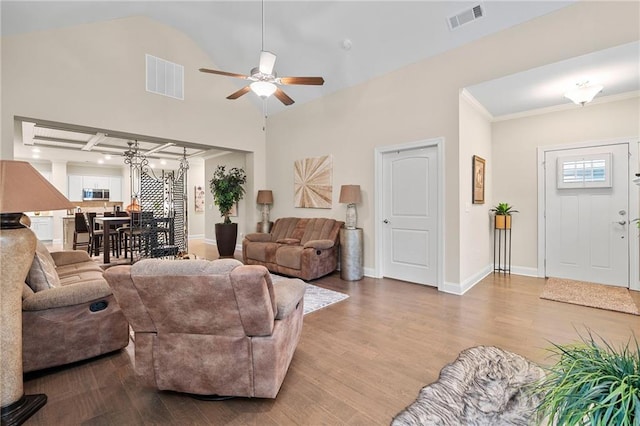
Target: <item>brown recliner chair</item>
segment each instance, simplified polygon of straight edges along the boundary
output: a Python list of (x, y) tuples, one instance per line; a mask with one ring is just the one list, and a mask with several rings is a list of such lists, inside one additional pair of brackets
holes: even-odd
[(38, 241), (35, 256), (23, 288), (22, 319), (23, 372), (28, 372), (62, 365), (90, 358), (126, 347), (129, 342), (129, 326), (112, 293), (111, 289), (103, 277), (103, 270), (94, 262), (84, 250), (49, 252), (42, 242)]
[(247, 266), (234, 259), (207, 260), (172, 260), (146, 259), (131, 265), (116, 266), (108, 269), (104, 274), (120, 306), (135, 332), (135, 366), (138, 377), (145, 384), (161, 390), (169, 390), (200, 395), (234, 396), (275, 398), (284, 379), (300, 336), (303, 322), (303, 298), (306, 284), (298, 279), (286, 279), (273, 284), (269, 272), (262, 266)]

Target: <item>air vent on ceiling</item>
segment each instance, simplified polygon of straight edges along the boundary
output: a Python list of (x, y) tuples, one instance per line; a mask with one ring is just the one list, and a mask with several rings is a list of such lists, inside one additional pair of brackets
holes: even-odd
[(452, 30), (469, 23), (474, 21), (484, 16), (485, 12), (484, 8), (481, 3), (473, 7), (448, 18), (449, 27)]
[(146, 91), (178, 99), (184, 100), (184, 67), (180, 65), (146, 54)]

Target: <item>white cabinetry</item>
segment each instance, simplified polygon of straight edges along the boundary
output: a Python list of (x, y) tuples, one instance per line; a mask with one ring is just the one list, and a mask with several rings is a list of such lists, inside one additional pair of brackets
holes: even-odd
[(68, 197), (70, 201), (82, 201), (83, 177), (78, 175), (68, 175)]
[(123, 201), (122, 196), (122, 177), (109, 177), (109, 184), (108, 188), (110, 189), (110, 201)]
[(101, 176), (83, 176), (83, 188), (104, 189), (109, 188), (109, 177)]
[(83, 201), (83, 188), (100, 189), (110, 189), (110, 201), (122, 201), (122, 177), (116, 176), (94, 176), (68, 175), (68, 195), (70, 201)]
[(31, 222), (31, 228), (37, 236), (39, 240), (44, 241), (48, 241), (53, 240), (53, 217), (49, 216), (30, 216)]

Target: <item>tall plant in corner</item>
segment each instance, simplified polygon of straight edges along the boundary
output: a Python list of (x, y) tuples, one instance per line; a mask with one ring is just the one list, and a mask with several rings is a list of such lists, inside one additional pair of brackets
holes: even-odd
[(244, 196), (245, 190), (243, 186), (246, 182), (246, 174), (243, 169), (234, 167), (227, 171), (225, 165), (218, 165), (209, 184), (211, 192), (214, 197), (214, 202), (218, 208), (222, 217), (224, 217), (224, 222), (215, 224), (216, 242), (220, 257), (233, 257), (237, 238), (237, 224), (232, 222), (229, 217), (232, 209)]

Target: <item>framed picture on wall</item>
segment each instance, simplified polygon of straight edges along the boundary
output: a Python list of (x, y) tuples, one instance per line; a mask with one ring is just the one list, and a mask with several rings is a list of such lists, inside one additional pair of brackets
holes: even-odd
[(194, 201), (195, 205), (194, 208), (195, 212), (204, 212), (205, 210), (205, 191), (203, 187), (201, 186), (195, 186), (195, 192)]
[(473, 158), (473, 174), (472, 172), (473, 180), (472, 192), (473, 194), (473, 204), (484, 204), (485, 200), (485, 172), (486, 164), (484, 159), (478, 156), (474, 155)]

